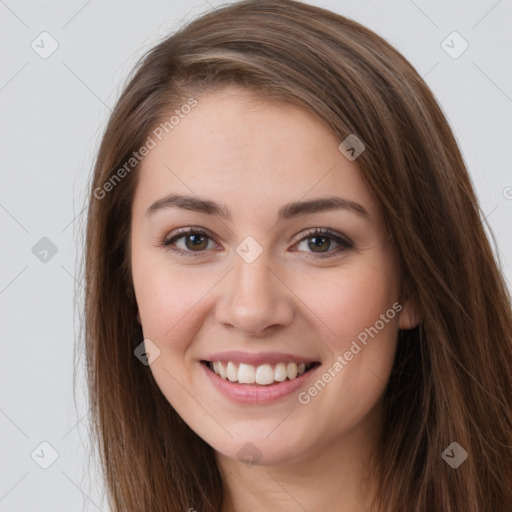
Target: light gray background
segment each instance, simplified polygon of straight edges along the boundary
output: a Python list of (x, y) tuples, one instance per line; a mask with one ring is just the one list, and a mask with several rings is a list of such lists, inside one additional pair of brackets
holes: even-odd
[[(0, 81), (1, 134), (0, 243), (1, 370), (0, 423), (1, 435), (0, 512), (107, 511), (104, 492), (93, 465), (87, 466), (88, 438), (83, 375), (77, 375), (77, 402), (73, 398), (73, 350), (79, 325), (73, 304), (75, 293), (82, 294), (78, 271), (87, 182), (103, 128), (123, 82), (135, 62), (148, 48), (175, 28), (220, 2), (197, 0), (189, 2), (178, 0), (142, 2), (85, 0), (32, 2), (20, 0), (0, 0), (0, 36), (1, 42)], [(511, 47), (512, 0), (452, 1), (402, 0), (392, 1), (328, 0), (311, 2), (355, 19), (383, 36), (408, 58), (431, 87), (446, 114), (460, 144), (487, 219), (493, 231), (509, 284), (512, 273), (512, 232), (510, 224), (512, 204), (512, 176), (510, 160), (512, 101)], [(58, 42), (59, 48), (45, 60), (30, 45), (46, 30)], [(34, 254), (32, 248), (45, 236), (58, 248), (55, 255)], [(456, 30), (470, 45), (457, 59), (445, 52), (458, 52), (464, 43), (451, 35), (442, 47), (442, 42)], [(59, 456), (47, 470), (38, 465), (51, 462), (51, 450), (41, 442), (50, 443)]]

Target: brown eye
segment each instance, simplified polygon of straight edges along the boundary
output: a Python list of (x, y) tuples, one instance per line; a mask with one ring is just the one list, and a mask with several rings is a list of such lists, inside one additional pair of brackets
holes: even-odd
[(186, 255), (193, 255), (193, 253), (199, 253), (206, 252), (209, 242), (213, 242), (212, 238), (206, 233), (200, 230), (192, 229), (179, 229), (176, 234), (167, 239), (162, 242), (162, 245), (179, 254)]
[[(324, 258), (331, 257), (348, 250), (354, 248), (354, 244), (347, 238), (329, 230), (317, 228), (314, 228), (307, 231), (305, 236), (301, 238), (297, 245), (307, 244), (307, 250), (300, 250), (297, 252), (315, 253), (317, 258)], [(215, 248), (214, 239), (206, 232), (199, 229), (189, 228), (182, 228), (175, 231), (173, 235), (163, 241), (162, 245), (172, 251), (180, 255), (189, 256), (202, 256), (208, 253), (209, 243), (212, 242)], [(332, 244), (338, 245), (332, 249)], [(312, 257), (305, 255), (306, 258)]]
[[(307, 231), (305, 236), (301, 238), (298, 244), (298, 248), (302, 244), (306, 244), (307, 250), (299, 250), (299, 252), (316, 253), (317, 256), (312, 257), (325, 258), (330, 257), (354, 248), (353, 242), (349, 239), (328, 229), (313, 228)], [(333, 243), (335, 247), (331, 249)], [(312, 256), (304, 256), (307, 258)]]
[(308, 246), (312, 249), (313, 252), (325, 252), (321, 249), (327, 249), (329, 248), (331, 244), (331, 240), (327, 237), (322, 237), (316, 236), (314, 237), (310, 237), (310, 240), (314, 240), (314, 242), (308, 242)]
[(191, 234), (181, 237), (185, 239), (185, 245), (187, 249), (194, 250), (201, 250), (207, 248), (208, 244), (208, 239), (206, 236), (195, 234)]

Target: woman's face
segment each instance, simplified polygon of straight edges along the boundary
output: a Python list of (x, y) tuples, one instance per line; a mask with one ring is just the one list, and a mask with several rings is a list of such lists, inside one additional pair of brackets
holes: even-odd
[(408, 328), (409, 305), (400, 303), (398, 270), (378, 207), (362, 178), (356, 160), (350, 160), (338, 148), (340, 142), (325, 125), (304, 110), (285, 104), (264, 105), (246, 90), (230, 87), (197, 98), (197, 107), (184, 109), (173, 129), (156, 131), (150, 135), (156, 144), (143, 161), (132, 209), (131, 245), (133, 282), (151, 371), (161, 391), (186, 423), (219, 453), (230, 458), (269, 464), (301, 460), (352, 436), (379, 415), (380, 401), (393, 363), (398, 327)]

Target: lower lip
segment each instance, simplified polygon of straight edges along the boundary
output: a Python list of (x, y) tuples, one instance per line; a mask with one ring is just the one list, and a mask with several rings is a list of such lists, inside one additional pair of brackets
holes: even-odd
[(288, 380), (268, 385), (239, 384), (224, 379), (218, 375), (204, 363), (200, 363), (209, 379), (222, 395), (236, 402), (243, 404), (265, 404), (273, 402), (291, 394), (296, 391), (304, 385), (316, 371), (320, 365), (313, 368), (299, 377), (292, 380)]

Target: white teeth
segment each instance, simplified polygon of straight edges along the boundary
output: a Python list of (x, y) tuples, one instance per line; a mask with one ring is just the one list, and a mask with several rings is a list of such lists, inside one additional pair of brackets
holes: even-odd
[(296, 364), (294, 363), (288, 363), (287, 368), (287, 375), (289, 379), (293, 379), (296, 378), (298, 372), (298, 368)]
[(287, 376), (286, 364), (282, 363), (278, 363), (275, 368), (274, 373), (274, 379), (277, 381), (282, 381), (286, 380)]
[(268, 364), (264, 364), (257, 367), (256, 372), (256, 383), (262, 385), (266, 385), (271, 384), (274, 380), (274, 371), (272, 367)]
[(226, 364), (219, 361), (209, 363), (214, 372), (224, 379), (234, 382), (238, 382), (242, 384), (251, 384), (268, 385), (277, 382), (282, 382), (288, 379), (292, 380), (305, 373), (306, 369), (306, 363), (297, 364), (293, 362), (289, 363), (280, 362), (273, 367), (269, 364), (265, 364), (257, 366), (243, 363), (237, 365), (230, 361)]
[(218, 371), (215, 371), (215, 367), (213, 368), (215, 372), (216, 373), (217, 373), (224, 379), (228, 378), (227, 377), (226, 369), (225, 369), (224, 365), (220, 362), (218, 362)]
[(250, 384), (257, 381), (257, 376), (255, 371), (254, 366), (246, 364), (240, 363), (238, 370), (238, 379), (239, 383), (246, 383)]
[(238, 380), (238, 370), (236, 366), (231, 362), (228, 362), (226, 372), (228, 380), (229, 380), (233, 382)]

